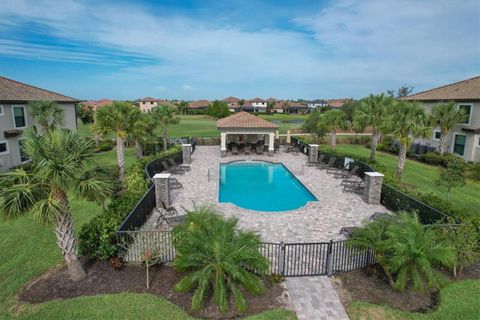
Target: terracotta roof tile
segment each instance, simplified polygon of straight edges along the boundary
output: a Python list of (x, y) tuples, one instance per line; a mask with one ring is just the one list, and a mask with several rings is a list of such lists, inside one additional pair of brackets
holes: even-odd
[(189, 108), (194, 109), (204, 108), (208, 107), (208, 106), (210, 102), (207, 100), (196, 100), (198, 101), (193, 101), (189, 103)]
[(404, 100), (431, 101), (446, 101), (450, 100), (463, 101), (475, 101), (480, 100), (480, 76), (472, 78), (424, 91), (402, 98)]
[(26, 102), (38, 100), (47, 100), (59, 102), (72, 102), (74, 103), (80, 101), (76, 99), (50, 91), (26, 84), (0, 76), (0, 102)]
[(256, 116), (246, 112), (239, 112), (224, 118), (217, 120), (217, 128), (268, 128), (277, 129), (278, 125), (275, 124)]
[(223, 101), (230, 102), (239, 102), (240, 100), (241, 99), (231, 96), (229, 97), (228, 97), (224, 99), (223, 100)]

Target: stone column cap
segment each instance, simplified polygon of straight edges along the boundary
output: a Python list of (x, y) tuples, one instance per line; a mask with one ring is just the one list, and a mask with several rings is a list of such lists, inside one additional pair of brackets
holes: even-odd
[(186, 147), (190, 146), (191, 148), (192, 144), (182, 144), (182, 147)]
[(366, 175), (374, 177), (383, 177), (384, 175), (378, 172), (365, 172), (365, 176)]
[(154, 179), (166, 179), (170, 177), (172, 175), (169, 173), (158, 173), (154, 175), (153, 178)]

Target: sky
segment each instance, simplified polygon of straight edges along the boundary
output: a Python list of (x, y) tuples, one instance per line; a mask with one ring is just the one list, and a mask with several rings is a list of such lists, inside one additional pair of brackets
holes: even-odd
[(254, 0), (150, 1), (0, 0), (0, 75), (81, 99), (135, 99), (149, 96), (168, 99), (221, 99), (228, 96), (297, 99), (361, 97), (406, 85), (413, 86), (415, 92), (480, 75), (480, 0), (361, 0), (315, 1)]

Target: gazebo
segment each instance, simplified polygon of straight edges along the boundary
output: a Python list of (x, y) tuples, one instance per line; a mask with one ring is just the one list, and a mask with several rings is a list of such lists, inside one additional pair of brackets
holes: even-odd
[(278, 130), (278, 125), (246, 112), (239, 112), (230, 116), (217, 120), (217, 127), (221, 133), (221, 156), (224, 157), (227, 155), (227, 146), (232, 143), (240, 145), (251, 144), (259, 144), (268, 145), (268, 155), (273, 157), (275, 138), (275, 131)]

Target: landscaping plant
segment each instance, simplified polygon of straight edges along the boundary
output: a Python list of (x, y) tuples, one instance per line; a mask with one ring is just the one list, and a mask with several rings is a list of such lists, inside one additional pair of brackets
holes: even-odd
[(228, 106), (226, 102), (222, 101), (214, 100), (216, 101), (211, 102), (208, 107), (206, 111), (206, 114), (214, 118), (215, 119), (220, 119), (230, 115), (230, 110), (229, 112)]
[(464, 175), (465, 165), (464, 161), (461, 159), (453, 159), (448, 162), (447, 168), (441, 170), (435, 182), (437, 185), (445, 187), (447, 190), (446, 197), (446, 201), (449, 202), (449, 197), (451, 190), (455, 188), (464, 186), (466, 183)]
[(236, 307), (241, 313), (247, 309), (247, 303), (241, 289), (242, 288), (251, 293), (257, 295), (263, 292), (264, 288), (261, 278), (254, 274), (252, 270), (256, 270), (259, 274), (266, 274), (269, 265), (268, 260), (258, 251), (261, 244), (260, 236), (250, 231), (237, 230), (238, 219), (234, 218), (224, 218), (219, 215), (210, 207), (200, 207), (188, 213), (184, 221), (173, 229), (173, 233), (176, 255), (173, 265), (175, 270), (188, 273), (176, 286), (176, 291), (183, 292), (194, 290), (192, 301), (192, 310), (198, 312), (210, 290), (213, 290), (214, 299), (221, 312), (226, 312), (228, 308), (229, 295), (232, 297)]
[(431, 119), (435, 127), (440, 127), (440, 135), (438, 147), (437, 151), (443, 156), (446, 151), (447, 146), (446, 142), (446, 138), (449, 131), (465, 119), (465, 114), (463, 109), (458, 109), (455, 104), (455, 102), (451, 102), (447, 103), (440, 103), (433, 106), (431, 114)]
[(320, 124), (330, 132), (331, 136), (331, 147), (335, 149), (336, 145), (336, 134), (338, 129), (345, 130), (348, 128), (349, 124), (342, 110), (330, 110), (320, 116)]
[(33, 117), (40, 125), (43, 129), (44, 132), (55, 128), (63, 123), (64, 117), (64, 109), (56, 103), (52, 101), (31, 101), (27, 106), (29, 112)]
[(95, 166), (91, 160), (94, 153), (92, 142), (82, 139), (75, 133), (67, 131), (51, 130), (41, 135), (31, 130), (24, 132), (26, 152), (32, 161), (28, 168), (18, 168), (8, 172), (0, 174), (0, 198), (2, 202), (0, 206), (1, 213), (7, 217), (15, 217), (30, 213), (37, 221), (54, 224), (57, 244), (61, 250), (72, 279), (77, 280), (84, 277), (85, 273), (77, 255), (77, 243), (69, 203), (69, 194), (74, 194), (78, 197), (101, 204), (111, 192), (109, 177), (105, 169)]
[(160, 105), (153, 111), (153, 115), (156, 126), (157, 124), (162, 129), (163, 143), (163, 150), (166, 151), (168, 147), (168, 133), (167, 126), (177, 124), (179, 123), (179, 119), (175, 117), (175, 109), (167, 105)]

